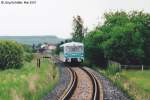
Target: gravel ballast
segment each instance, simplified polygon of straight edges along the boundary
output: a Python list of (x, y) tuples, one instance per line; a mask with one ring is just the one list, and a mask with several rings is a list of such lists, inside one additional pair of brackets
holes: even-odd
[(61, 95), (62, 95), (64, 91), (67, 87), (71, 79), (71, 76), (66, 66), (65, 68), (64, 65), (60, 64), (57, 64), (58, 68), (59, 66), (60, 72), (60, 79), (58, 83), (54, 89), (43, 98), (43, 100), (58, 100)]
[(91, 69), (86, 67), (86, 69), (92, 71), (93, 74), (97, 77), (98, 77), (98, 78), (101, 82), (103, 87), (104, 95), (104, 100), (131, 100), (129, 99), (128, 98), (120, 89), (113, 85), (111, 81), (108, 79), (104, 77), (104, 76), (97, 72)]

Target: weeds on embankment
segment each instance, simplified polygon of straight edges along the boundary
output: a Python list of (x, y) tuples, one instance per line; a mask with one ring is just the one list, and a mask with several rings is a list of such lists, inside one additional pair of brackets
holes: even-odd
[(37, 62), (33, 61), (30, 63), (25, 63), (23, 67), (20, 69), (10, 69), (2, 71), (0, 71), (0, 100), (41, 100), (44, 95), (52, 89), (57, 82), (59, 78), (58, 68), (54, 66), (51, 62), (47, 60), (43, 60), (42, 62), (41, 60), (41, 66), (40, 68), (36, 68), (36, 63)]
[(107, 66), (109, 67), (105, 70), (100, 70), (99, 68), (99, 72), (102, 73), (102, 74), (113, 82), (113, 84), (120, 88), (123, 92), (129, 96), (129, 99), (134, 100), (150, 100), (150, 82), (149, 78), (150, 74), (150, 70), (139, 71), (137, 70), (121, 70), (119, 66), (111, 65), (112, 66)]

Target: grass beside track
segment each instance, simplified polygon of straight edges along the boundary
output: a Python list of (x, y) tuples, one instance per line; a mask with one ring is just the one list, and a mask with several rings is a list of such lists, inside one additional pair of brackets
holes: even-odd
[(40, 68), (36, 68), (36, 61), (33, 60), (31, 63), (25, 63), (23, 67), (20, 69), (10, 69), (2, 71), (1, 69), (0, 74), (0, 100), (41, 100), (44, 95), (53, 88), (56, 83), (58, 82), (59, 78), (58, 68), (53, 65), (50, 61), (46, 60), (41, 61), (41, 66)]
[(128, 71), (124, 71), (121, 73), (121, 77), (122, 76), (129, 81), (126, 81), (126, 83), (124, 83), (124, 85), (128, 90), (131, 95), (134, 95), (135, 99), (138, 100), (150, 100), (150, 70), (139, 71), (137, 70), (126, 70)]
[(114, 75), (108, 74), (106, 70), (105, 72), (103, 69), (103, 71), (99, 69), (100, 72), (104, 74), (104, 76), (105, 76), (110, 79), (113, 83), (126, 93), (129, 95), (131, 100), (150, 100), (150, 77), (149, 79), (150, 74), (150, 70), (139, 71), (137, 70), (123, 70), (122, 72), (118, 73), (117, 73)]

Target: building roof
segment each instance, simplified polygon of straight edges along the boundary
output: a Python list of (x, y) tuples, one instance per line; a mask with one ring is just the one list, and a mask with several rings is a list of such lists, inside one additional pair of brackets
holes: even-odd
[(65, 43), (61, 45), (60, 46), (60, 47), (73, 46), (84, 46), (83, 43), (77, 42), (68, 42), (70, 43)]
[(43, 48), (47, 46), (48, 45), (45, 44), (41, 45), (41, 48)]

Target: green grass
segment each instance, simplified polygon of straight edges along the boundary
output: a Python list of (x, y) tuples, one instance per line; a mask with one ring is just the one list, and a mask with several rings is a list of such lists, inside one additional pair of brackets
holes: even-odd
[(41, 66), (40, 68), (36, 68), (36, 63), (37, 62), (33, 61), (30, 63), (25, 63), (23, 67), (20, 69), (11, 69), (0, 71), (0, 100), (18, 100), (16, 99), (23, 100), (41, 100), (41, 99), (48, 91), (52, 90), (52, 89), (57, 82), (58, 82), (59, 78), (58, 68), (54, 66), (51, 62), (47, 60), (43, 60), (42, 62), (41, 60)]
[(145, 91), (145, 92), (150, 93), (150, 70), (140, 71), (136, 71), (132, 70), (130, 71), (123, 71), (122, 75), (126, 77), (131, 81), (132, 81), (139, 87)]
[(126, 79), (125, 83), (123, 83), (125, 89), (129, 91), (127, 92), (135, 98), (133, 99), (140, 100), (150, 100), (150, 77), (149, 79), (150, 74), (150, 70), (139, 71), (135, 70), (126, 70), (128, 71), (123, 71), (121, 74), (122, 78)]
[(109, 75), (107, 70), (101, 70), (99, 69), (100, 72), (105, 76), (110, 79), (113, 83), (115, 85), (121, 89), (124, 93), (128, 95), (131, 100), (150, 100), (150, 77), (149, 79), (150, 75), (150, 70), (143, 70), (145, 71), (137, 70), (124, 70), (121, 72), (114, 74), (116, 75), (110, 74)]

